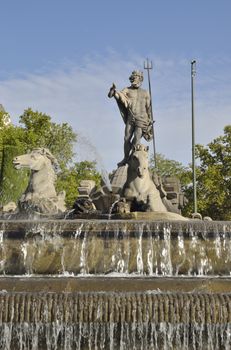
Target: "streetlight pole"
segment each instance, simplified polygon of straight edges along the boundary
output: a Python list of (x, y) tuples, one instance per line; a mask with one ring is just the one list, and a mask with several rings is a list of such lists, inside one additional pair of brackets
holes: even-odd
[(150, 80), (150, 70), (154, 69), (153, 68), (153, 66), (152, 61), (149, 61), (148, 57), (146, 62), (144, 62), (144, 69), (147, 70), (148, 76), (149, 93), (150, 97), (150, 107), (152, 123), (153, 142), (154, 162), (154, 167), (158, 166), (157, 165), (156, 150), (155, 140), (154, 127), (154, 125), (153, 113), (152, 100), (151, 82)]
[(197, 197), (196, 178), (196, 174), (195, 155), (195, 126), (194, 107), (194, 81), (196, 73), (196, 60), (192, 60), (194, 61), (191, 61), (191, 95), (192, 115), (192, 162), (193, 182), (193, 207), (194, 213), (197, 213)]

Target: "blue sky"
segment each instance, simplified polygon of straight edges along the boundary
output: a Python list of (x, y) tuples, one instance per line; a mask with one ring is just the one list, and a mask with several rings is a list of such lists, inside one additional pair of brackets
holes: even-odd
[[(40, 111), (49, 113), (56, 122), (68, 121), (79, 134), (79, 141), (76, 146), (77, 160), (86, 158), (95, 159), (110, 172), (122, 158), (123, 134), (124, 127), (115, 103), (106, 97), (110, 85), (114, 80), (118, 88), (126, 87), (131, 70), (142, 69), (144, 58), (149, 57), (153, 62), (152, 82), (154, 111), (156, 122), (156, 135), (157, 151), (186, 164), (190, 162), (191, 155), (190, 124), (190, 61), (195, 58), (197, 62), (196, 91), (196, 142), (205, 144), (222, 133), (223, 127), (230, 123), (231, 109), (231, 47), (230, 43), (231, 29), (230, 19), (231, 5), (230, 0), (122, 0), (113, 1), (97, 0), (18, 0), (1, 1), (0, 40), (1, 49), (0, 62), (0, 101), (10, 113), (14, 123), (17, 123), (18, 117), (29, 106)], [(147, 87), (146, 80), (143, 87)]]

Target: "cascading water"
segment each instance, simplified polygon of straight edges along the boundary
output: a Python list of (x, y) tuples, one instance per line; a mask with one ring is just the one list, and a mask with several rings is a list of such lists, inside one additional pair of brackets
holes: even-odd
[(49, 220), (31, 221), (0, 221), (0, 290), (0, 349), (41, 350), (103, 349), (114, 350), (136, 349), (151, 350), (205, 350), (229, 350), (231, 346), (231, 285), (230, 281), (231, 259), (231, 222), (160, 222), (100, 220)]
[[(128, 293), (124, 294), (108, 293), (43, 294), (35, 293), (13, 293), (0, 295), (0, 302), (3, 307), (0, 314), (0, 345), (2, 349), (58, 349), (62, 350), (83, 349), (118, 349), (122, 350), (129, 349), (201, 349), (230, 349), (231, 325), (231, 295), (216, 295), (201, 294), (189, 295), (185, 293), (175, 294), (171, 293), (163, 294), (150, 293)], [(219, 306), (222, 312), (217, 312)]]
[(231, 256), (230, 223), (218, 223), (208, 224), (195, 222), (183, 223), (170, 223), (140, 222), (132, 221), (128, 222), (109, 220), (111, 221), (76, 221), (61, 221), (25, 222), (19, 228), (16, 222), (0, 224), (1, 235), (0, 246), (0, 274), (22, 274), (22, 270), (27, 274), (50, 273), (61, 276), (64, 272), (76, 275), (108, 275), (119, 272), (124, 273), (128, 276), (138, 275), (149, 276), (212, 276), (217, 275), (230, 276)]

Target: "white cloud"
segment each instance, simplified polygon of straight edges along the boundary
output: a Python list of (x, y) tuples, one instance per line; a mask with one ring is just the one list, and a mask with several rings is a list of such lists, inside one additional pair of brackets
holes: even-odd
[[(127, 85), (129, 75), (134, 68), (142, 69), (143, 58), (138, 55), (124, 59), (115, 53), (111, 51), (107, 57), (93, 56), (85, 58), (82, 63), (66, 64), (48, 72), (26, 75), (22, 78), (12, 78), (0, 82), (0, 94), (2, 103), (11, 116), (14, 122), (18, 121), (18, 116), (28, 107), (47, 113), (57, 122), (69, 122), (79, 135), (79, 141), (76, 146), (77, 160), (86, 159), (96, 160), (109, 171), (116, 167), (117, 162), (121, 160), (123, 155), (123, 140), (124, 126), (115, 102), (107, 98), (108, 90), (114, 80), (119, 89)], [(156, 122), (155, 126), (156, 144), (157, 151), (186, 164), (191, 161), (191, 113), (190, 90), (190, 61), (185, 59), (173, 60), (157, 58), (153, 58), (154, 68), (152, 75), (153, 103)], [(230, 77), (225, 69), (230, 67), (230, 62), (224, 60), (220, 63), (221, 67), (214, 72), (213, 63), (201, 62), (201, 70), (198, 74), (196, 82), (196, 141), (205, 144), (222, 133), (223, 126), (230, 123), (231, 108), (230, 103)], [(143, 84), (147, 88), (147, 81)]]

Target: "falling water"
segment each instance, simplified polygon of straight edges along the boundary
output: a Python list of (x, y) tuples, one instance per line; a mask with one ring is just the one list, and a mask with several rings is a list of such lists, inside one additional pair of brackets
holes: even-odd
[(3, 271), (4, 273), (5, 269), (5, 262), (6, 256), (3, 242), (4, 234), (4, 230), (0, 230), (0, 249), (1, 253), (0, 266), (0, 271)]
[[(190, 292), (165, 292), (157, 288), (150, 291), (144, 285), (146, 280), (152, 281), (169, 279), (169, 285), (190, 276), (203, 276), (209, 280), (220, 274), (228, 280), (231, 263), (231, 223), (121, 221), (108, 220), (102, 221), (81, 220), (17, 221), (0, 222), (0, 272), (5, 280), (9, 290), (0, 292), (0, 350), (94, 350), (98, 349), (117, 350), (231, 350), (231, 294), (195, 290)], [(114, 284), (108, 292), (90, 291), (94, 283), (106, 283), (110, 276), (114, 276), (109, 282)], [(38, 292), (43, 283), (47, 283), (43, 293)], [(119, 281), (123, 291), (111, 292), (118, 289)], [(126, 290), (130, 285), (137, 293)], [(137, 284), (136, 289), (133, 284), (136, 279), (141, 281)], [(30, 286), (29, 291), (25, 292), (26, 286)], [(11, 281), (13, 275), (19, 275)], [(25, 288), (20, 292), (22, 284)], [(100, 290), (105, 290), (103, 285)]]
[(138, 274), (143, 274), (143, 266), (142, 249), (142, 243), (143, 231), (142, 226), (139, 226), (138, 231), (137, 248), (137, 270)]
[(206, 224), (190, 223), (170, 223), (109, 221), (61, 221), (27, 222), (20, 224), (16, 222), (0, 225), (0, 274), (20, 274), (24, 273), (30, 275), (44, 273), (48, 274), (81, 275), (87, 274), (104, 275), (111, 273), (125, 273), (129, 276), (136, 274), (150, 276), (212, 276), (217, 275), (230, 276), (231, 256), (231, 231), (227, 225), (219, 223)]
[(82, 243), (80, 255), (80, 273), (83, 274), (88, 274), (87, 259), (87, 234), (85, 231), (84, 235), (84, 239), (83, 237)]
[(111, 220), (111, 216), (116, 205), (120, 200), (120, 198), (119, 198), (115, 200), (112, 204), (109, 210), (108, 219)]
[[(5, 306), (0, 310), (0, 349), (50, 349), (68, 350), (79, 349), (116, 349), (120, 350), (125, 349), (164, 349), (200, 350), (209, 349), (230, 349), (231, 323), (231, 315), (230, 311), (231, 299), (231, 294), (200, 294), (190, 295), (186, 293), (171, 294), (141, 293), (86, 293), (64, 294), (14, 293), (6, 294), (2, 293), (0, 297), (0, 303)], [(219, 308), (223, 311), (218, 313)]]

